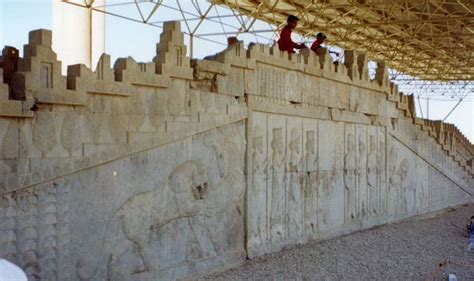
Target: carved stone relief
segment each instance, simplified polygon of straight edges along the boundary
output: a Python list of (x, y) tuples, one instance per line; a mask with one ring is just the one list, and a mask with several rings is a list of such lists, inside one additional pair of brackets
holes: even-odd
[(377, 182), (379, 198), (378, 197), (379, 205), (379, 215), (382, 216), (386, 215), (387, 211), (387, 192), (386, 169), (386, 149), (385, 134), (384, 129), (380, 128), (378, 131), (378, 151), (376, 159), (377, 161), (376, 171), (377, 175)]
[[(61, 188), (57, 182), (41, 185), (41, 192), (7, 194), (0, 198), (0, 218), (2, 222), (0, 229), (0, 253), (4, 254), (4, 257), (18, 264), (26, 273), (29, 280), (64, 280), (68, 271), (69, 253), (69, 241), (65, 241), (69, 234), (69, 216), (68, 212), (69, 190), (67, 181), (63, 179)], [(58, 247), (62, 251), (57, 251)]]
[(0, 138), (3, 137), (1, 151), (1, 158), (3, 161), (0, 160), (0, 171), (3, 175), (7, 175), (8, 172), (15, 173), (20, 172), (24, 172), (28, 167), (28, 160), (29, 146), (26, 142), (26, 138), (25, 136), (24, 129), (20, 120), (11, 120), (6, 127), (4, 136), (0, 136)]
[(375, 134), (369, 134), (369, 150), (367, 158), (367, 179), (368, 199), (369, 197), (368, 204), (368, 211), (371, 216), (376, 216), (379, 209), (378, 203), (377, 169), (377, 155), (378, 151), (377, 146), (377, 139)]
[[(345, 209), (345, 222), (348, 223), (352, 221), (357, 218), (357, 193), (356, 162), (356, 141), (354, 133), (347, 133), (346, 138), (346, 142), (344, 160), (344, 175), (345, 199), (344, 203)], [(353, 132), (353, 130), (350, 131)]]
[(63, 123), (61, 129), (61, 143), (64, 149), (69, 152), (69, 157), (71, 157), (74, 150), (82, 143), (81, 134), (81, 128), (80, 124), (81, 120), (80, 116), (72, 113), (69, 113), (64, 116)]
[[(380, 202), (385, 193), (385, 132), (383, 128), (375, 126), (344, 124), (335, 125), (330, 121), (322, 121), (293, 117), (282, 118), (273, 114), (254, 113), (252, 132), (253, 137), (251, 149), (252, 169), (252, 194), (249, 202), (258, 209), (258, 216), (263, 213), (254, 202), (261, 201), (263, 197), (257, 200), (256, 190), (268, 190), (267, 203), (269, 239), (266, 243), (276, 246), (309, 238), (317, 238), (321, 235), (328, 235), (337, 225), (348, 224), (360, 225), (365, 220), (379, 218), (385, 205)], [(249, 247), (261, 247), (264, 243), (262, 238), (258, 238), (262, 228), (255, 219), (251, 219), (250, 230), (254, 242), (249, 244)], [(269, 151), (266, 182), (260, 175), (263, 171), (261, 166), (265, 158), (261, 151)], [(262, 150), (261, 145), (263, 137), (260, 131), (267, 131), (267, 148)], [(321, 129), (325, 133), (317, 134)], [(251, 214), (257, 214), (254, 209)], [(268, 126), (265, 130), (261, 126)], [(285, 149), (285, 138), (287, 145)]]
[(389, 179), (388, 183), (389, 193), (388, 197), (389, 197), (390, 208), (392, 209), (391, 214), (397, 217), (405, 217), (416, 212), (416, 200), (422, 195), (416, 193), (421, 192), (413, 182), (414, 182), (412, 173), (415, 168), (422, 175), (422, 168), (414, 164), (416, 160), (415, 155), (410, 154), (408, 150), (395, 140), (391, 140), (391, 145), (389, 159)]
[(297, 102), (301, 102), (301, 91), (302, 79), (300, 75), (294, 71), (289, 71), (287, 72), (286, 73), (286, 85), (285, 90), (286, 94), (285, 96), (286, 100)]
[(304, 206), (305, 230), (307, 234), (315, 235), (318, 231), (318, 218), (320, 211), (318, 202), (319, 194), (319, 187), (318, 158), (316, 138), (317, 138), (315, 130), (307, 130), (304, 145), (305, 148), (303, 160), (303, 168), (302, 172), (304, 181), (303, 180), (304, 202)]
[[(173, 279), (190, 273), (195, 263), (204, 268), (218, 262), (223, 257), (241, 254), (243, 242), (243, 194), (244, 190), (243, 157), (241, 139), (244, 132), (238, 128), (244, 125), (240, 123), (231, 126), (218, 129), (204, 135), (199, 135), (188, 141), (138, 156), (134, 162), (145, 161), (145, 168), (150, 170), (150, 165), (159, 165), (166, 163), (177, 166), (173, 169), (157, 167), (158, 171), (162, 169), (170, 171), (154, 175), (150, 171), (142, 175), (146, 181), (137, 177), (136, 184), (132, 190), (105, 184), (108, 192), (117, 193), (119, 199), (127, 193), (135, 192), (120, 200), (121, 204), (114, 208), (104, 224), (104, 236), (98, 236), (101, 240), (96, 259), (92, 259), (84, 252), (79, 253), (76, 265), (75, 273), (79, 279), (84, 280), (108, 278), (112, 280), (128, 280), (137, 278), (141, 280)], [(153, 189), (144, 188), (147, 182), (153, 183)]]
[(270, 168), (271, 178), (271, 202), (270, 225), (271, 242), (283, 240), (286, 235), (285, 219), (286, 207), (286, 191), (285, 180), (287, 157), (285, 153), (285, 146), (283, 135), (283, 128), (273, 128), (271, 138), (271, 147), (272, 155)]
[(358, 191), (357, 200), (357, 218), (363, 220), (367, 218), (368, 212), (368, 200), (367, 177), (367, 131), (366, 126), (359, 125), (356, 127), (357, 139), (358, 143), (357, 148), (357, 193)]
[(399, 162), (398, 153), (396, 148), (391, 144), (388, 157), (388, 178), (387, 201), (387, 213), (394, 217), (397, 201), (397, 190), (399, 186), (398, 179), (396, 176), (397, 170), (397, 166)]
[(301, 150), (302, 143), (301, 132), (301, 120), (298, 121), (289, 123), (288, 131), (289, 129), (291, 131), (288, 142), (288, 165), (287, 169), (288, 173), (288, 187), (287, 204), (288, 208), (287, 213), (287, 230), (289, 238), (295, 238), (302, 237), (304, 232), (303, 215), (303, 194), (302, 190), (303, 186), (302, 161), (303, 160)]
[(267, 212), (267, 188), (268, 160), (266, 154), (265, 139), (263, 133), (263, 128), (258, 125), (253, 128), (254, 133), (252, 151), (252, 162), (253, 166), (252, 185), (250, 191), (250, 195), (249, 199), (253, 216), (250, 220), (252, 221), (252, 226), (250, 229), (251, 243), (257, 245), (266, 243), (268, 239)]
[(337, 226), (344, 224), (345, 218), (345, 201), (344, 196), (345, 191), (344, 180), (344, 160), (345, 140), (344, 136), (345, 132), (344, 124), (337, 124), (327, 121), (321, 121), (318, 125), (319, 134), (318, 135), (318, 144), (319, 158), (318, 165), (319, 169), (318, 200), (319, 211), (318, 222), (318, 227), (319, 231), (324, 233), (333, 229)]
[(36, 148), (41, 151), (42, 157), (45, 158), (48, 152), (52, 150), (56, 146), (57, 142), (56, 134), (56, 130), (54, 122), (54, 117), (52, 113), (37, 112), (36, 121), (33, 126), (33, 142)]
[[(208, 181), (207, 169), (204, 165), (192, 161), (188, 161), (178, 166), (168, 177), (165, 187), (157, 187), (149, 191), (132, 196), (119, 208), (112, 220), (117, 220), (120, 226), (113, 230), (108, 228), (108, 232), (123, 229), (123, 235), (121, 244), (104, 246), (99, 260), (90, 267), (86, 265), (87, 261), (83, 259), (78, 259), (77, 272), (80, 279), (87, 280), (92, 278), (97, 271), (94, 267), (107, 265), (108, 276), (114, 280), (125, 280), (135, 274), (144, 274), (177, 266), (189, 259), (202, 258), (216, 254), (203, 249), (203, 243), (209, 243), (209, 232), (196, 224), (195, 217), (207, 215), (206, 202), (208, 190)], [(115, 249), (109, 253), (104, 253), (108, 248)], [(161, 202), (159, 205), (154, 202)], [(142, 208), (147, 205), (147, 209)]]

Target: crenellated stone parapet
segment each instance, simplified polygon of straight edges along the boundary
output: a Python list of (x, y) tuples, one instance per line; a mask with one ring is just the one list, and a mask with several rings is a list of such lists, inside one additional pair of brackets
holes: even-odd
[[(112, 66), (109, 55), (103, 54), (94, 72), (82, 64), (68, 66), (66, 77), (61, 75), (61, 65), (51, 47), (51, 32), (47, 30), (32, 31), (17, 68), (0, 87), (0, 256), (8, 257), (27, 271), (29, 279), (68, 280), (131, 280), (172, 280), (243, 261), (247, 257), (253, 257), (280, 250), (285, 247), (330, 237), (473, 201), (474, 188), (473, 146), (454, 125), (416, 117), (414, 97), (399, 92), (396, 84), (390, 83), (385, 62), (378, 62), (374, 80), (369, 79), (366, 54), (351, 50), (345, 51), (345, 64), (335, 65), (326, 49), (316, 53), (303, 49), (300, 54), (291, 54), (258, 43), (246, 50), (241, 42), (203, 60), (189, 60), (179, 22), (166, 22), (152, 62), (138, 62), (130, 57), (117, 59)], [(0, 66), (0, 82), (5, 77)]]

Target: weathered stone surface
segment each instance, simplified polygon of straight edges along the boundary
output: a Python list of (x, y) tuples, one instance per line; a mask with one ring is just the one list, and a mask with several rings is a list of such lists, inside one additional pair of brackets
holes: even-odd
[(474, 187), (473, 145), (451, 124), (417, 118), (412, 99), (398, 92), (397, 86), (388, 84), (385, 65), (380, 62), (375, 81), (369, 81), (366, 55), (347, 50), (345, 65), (334, 67), (328, 53), (315, 54), (305, 51), (300, 55), (291, 55), (258, 43), (246, 51), (241, 42), (206, 60), (189, 62), (179, 23), (165, 23), (155, 62), (137, 63), (131, 58), (119, 58), (112, 69), (109, 56), (103, 55), (95, 72), (82, 65), (69, 66), (67, 78), (60, 75), (60, 64), (51, 48), (51, 33), (45, 29), (32, 32), (18, 71), (13, 76), (11, 97), (6, 86), (0, 86), (0, 255), (20, 265), (32, 280), (171, 280), (238, 263), (244, 259), (280, 250), (285, 247), (330, 237), (473, 201)]

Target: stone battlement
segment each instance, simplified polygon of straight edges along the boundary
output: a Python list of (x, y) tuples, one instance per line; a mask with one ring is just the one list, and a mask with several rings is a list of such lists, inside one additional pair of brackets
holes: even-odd
[(0, 59), (0, 111), (0, 254), (22, 266), (33, 280), (82, 280), (99, 279), (128, 280), (133, 276), (142, 280), (173, 279), (236, 263), (244, 259), (280, 250), (284, 247), (339, 235), (419, 214), (474, 201), (474, 147), (454, 125), (416, 117), (413, 96), (406, 96), (389, 80), (385, 63), (378, 62), (375, 79), (369, 79), (366, 54), (346, 50), (344, 65), (334, 65), (328, 53), (315, 54), (307, 50), (291, 55), (266, 45), (256, 44), (246, 50), (240, 42), (204, 60), (189, 60), (179, 22), (167, 22), (164, 26), (153, 62), (140, 63), (131, 58), (120, 58), (111, 66), (110, 55), (103, 54), (94, 72), (81, 64), (68, 66), (66, 76), (61, 75), (61, 65), (51, 47), (52, 33), (47, 30), (31, 31), (21, 59), (11, 47)]

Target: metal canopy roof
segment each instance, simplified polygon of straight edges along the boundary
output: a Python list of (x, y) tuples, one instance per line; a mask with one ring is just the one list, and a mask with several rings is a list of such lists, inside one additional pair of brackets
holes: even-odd
[(315, 36), (319, 31), (328, 34), (328, 43), (347, 49), (351, 49), (367, 52), (369, 59), (386, 61), (389, 66), (398, 71), (426, 80), (444, 81), (449, 80), (474, 80), (474, 1), (470, 0), (321, 0), (317, 1), (299, 0), (211, 0), (215, 4), (221, 4), (245, 14), (282, 27), (286, 22), (287, 16), (291, 14), (299, 17), (300, 21), (296, 31), (305, 36)]

